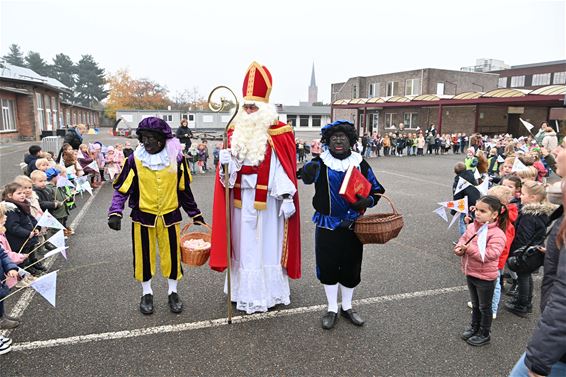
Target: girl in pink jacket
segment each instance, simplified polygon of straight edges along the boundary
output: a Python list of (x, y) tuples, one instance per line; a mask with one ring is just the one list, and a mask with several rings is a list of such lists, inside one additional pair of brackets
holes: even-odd
[[(462, 334), (462, 339), (472, 346), (482, 346), (490, 342), (490, 331), (492, 320), (492, 300), (496, 281), (499, 277), (498, 263), (499, 258), (505, 247), (506, 241), (505, 231), (507, 220), (507, 214), (506, 207), (494, 196), (487, 195), (482, 197), (476, 202), (475, 211), (475, 221), (471, 223), (454, 248), (454, 254), (461, 256), (461, 262), (462, 270), (466, 276), (472, 304), (472, 318), (470, 327)], [(485, 241), (485, 251), (481, 246)]]

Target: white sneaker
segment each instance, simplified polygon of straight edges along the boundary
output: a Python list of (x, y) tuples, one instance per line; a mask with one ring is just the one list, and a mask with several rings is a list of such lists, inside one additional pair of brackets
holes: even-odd
[(492, 315), (492, 319), (496, 319), (497, 317), (497, 313), (493, 313)]
[(469, 302), (468, 300), (467, 305), (469, 308), (473, 308), (472, 302), (470, 300)]
[(12, 340), (8, 338), (5, 338), (9, 340), (8, 341), (0, 343), (0, 355), (6, 354), (7, 353), (11, 351), (11, 346)]
[(0, 343), (5, 345), (6, 343), (8, 346), (12, 344), (12, 339), (7, 337), (1, 336), (0, 337)]

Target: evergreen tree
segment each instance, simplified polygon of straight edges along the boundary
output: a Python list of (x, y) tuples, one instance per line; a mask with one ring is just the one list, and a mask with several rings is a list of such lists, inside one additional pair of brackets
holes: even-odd
[(25, 66), (40, 75), (45, 76), (49, 76), (49, 69), (45, 61), (41, 57), (39, 53), (31, 51), (30, 50), (25, 58)]
[(75, 99), (81, 104), (85, 106), (92, 106), (104, 99), (108, 94), (104, 87), (105, 82), (104, 69), (100, 68), (92, 56), (87, 54), (82, 56), (76, 67), (77, 76), (75, 90)]
[[(72, 90), (75, 86), (75, 80), (76, 68), (73, 62), (70, 57), (62, 53), (56, 55), (51, 66), (51, 76), (59, 81), (70, 89)], [(62, 91), (61, 95), (65, 101), (71, 101), (73, 97), (71, 94), (63, 93)]]
[(7, 55), (3, 56), (3, 58), (7, 63), (18, 66), (22, 67), (26, 65), (24, 60), (23, 53), (20, 49), (19, 45), (15, 44), (11, 44), (9, 47), (9, 52)]

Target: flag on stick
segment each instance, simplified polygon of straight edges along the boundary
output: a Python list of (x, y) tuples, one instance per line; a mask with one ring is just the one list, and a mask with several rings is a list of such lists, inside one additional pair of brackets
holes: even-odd
[(57, 180), (57, 187), (65, 187), (69, 186), (70, 187), (74, 187), (74, 184), (65, 176), (60, 175)]
[(64, 230), (60, 230), (45, 242), (49, 242), (58, 248), (62, 248), (65, 247), (65, 246)]
[(37, 226), (50, 228), (57, 229), (65, 229), (65, 228), (52, 214), (51, 215), (47, 209), (39, 219), (37, 225)]
[(479, 185), (475, 186), (482, 196), (483, 195), (487, 195), (487, 194), (489, 187), (489, 179), (487, 178)]
[(521, 162), (518, 157), (516, 157), (512, 168), (512, 172), (515, 172), (528, 170), (528, 167)]
[(59, 253), (61, 253), (66, 260), (67, 258), (66, 249), (67, 251), (68, 247), (59, 247), (53, 250), (52, 250), (45, 254), (43, 259), (50, 257)]
[(453, 224), (459, 219), (461, 215), (458, 213), (456, 213), (453, 217), (448, 227), (449, 230)]
[(30, 286), (46, 299), (49, 303), (55, 307), (56, 299), (56, 283), (58, 270), (57, 270), (42, 276), (33, 282), (32, 282)]
[(504, 163), (505, 161), (505, 160), (500, 154), (497, 159), (497, 162), (500, 163)]
[(482, 263), (485, 259), (486, 250), (487, 242), (487, 238), (488, 224), (483, 224), (480, 228), (477, 233), (478, 235), (478, 239), (477, 241), (478, 247), (482, 261)]
[(433, 211), (433, 212), (440, 216), (442, 218), (447, 222), (448, 222), (448, 220), (446, 212), (444, 208), (445, 207), (440, 207)]
[(96, 160), (93, 160), (91, 163), (86, 166), (87, 167), (91, 168), (92, 169), (96, 172), (100, 171), (99, 170), (98, 164), (97, 164)]
[(530, 134), (531, 132), (531, 131), (534, 127), (535, 126), (530, 123), (526, 121), (521, 118), (519, 118), (521, 122), (528, 131)]
[(466, 188), (471, 185), (468, 181), (461, 177), (460, 176), (454, 193), (454, 195), (455, 195)]

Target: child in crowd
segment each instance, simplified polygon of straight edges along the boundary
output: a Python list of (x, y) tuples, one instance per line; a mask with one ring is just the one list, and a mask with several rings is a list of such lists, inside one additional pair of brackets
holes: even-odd
[[(516, 232), (515, 238), (511, 246), (511, 256), (521, 247), (530, 246), (542, 245), (545, 239), (546, 228), (549, 222), (549, 217), (556, 207), (546, 200), (546, 191), (544, 185), (538, 182), (533, 181), (523, 182), (521, 190), (521, 207), (518, 218), (515, 224)], [(518, 272), (518, 294), (516, 298), (505, 304), (505, 308), (512, 313), (522, 317), (526, 317), (528, 313), (532, 312), (532, 294), (533, 290), (532, 273)]]
[[(2, 276), (2, 280), (0, 283), (0, 300), (9, 294), (9, 290), (8, 286), (4, 280), (4, 276), (11, 278), (18, 278), (18, 266), (12, 262), (1, 246), (0, 248), (0, 276)], [(4, 301), (0, 301), (0, 330), (17, 328), (19, 325), (19, 321), (5, 314), (4, 307)], [(11, 350), (12, 339), (0, 335), (0, 355), (7, 353)]]
[(478, 160), (476, 156), (475, 155), (475, 151), (473, 147), (469, 147), (471, 148), (468, 148), (466, 156), (464, 162), (466, 169), (475, 172), (476, 168), (478, 164)]
[(53, 196), (53, 192), (51, 187), (47, 187), (47, 177), (46, 173), (42, 171), (37, 170), (31, 173), (31, 178), (33, 185), (33, 189), (38, 198), (39, 204), (42, 211), (48, 210), (52, 212), (63, 204), (55, 200)]
[(102, 151), (102, 145), (100, 142), (97, 142), (93, 143), (93, 157), (96, 162), (97, 162), (99, 169), (99, 173), (101, 177), (102, 182), (106, 181), (104, 174), (105, 158), (105, 157)]
[(54, 168), (50, 168), (46, 173), (46, 177), (48, 181), (47, 187), (51, 189), (53, 193), (53, 197), (54, 201), (64, 203), (55, 209), (52, 214), (60, 223), (66, 227), (67, 219), (70, 213), (69, 207), (65, 204), (69, 201), (69, 197), (67, 196), (67, 192), (65, 187), (57, 187), (57, 182), (58, 178), (61, 173), (58, 169)]
[(101, 186), (101, 179), (99, 171), (97, 169), (93, 169), (92, 166), (88, 166), (94, 161), (92, 154), (89, 150), (88, 144), (81, 144), (79, 147), (79, 153), (77, 159), (82, 168), (84, 173), (91, 176), (91, 185), (93, 188), (97, 188)]
[(221, 143), (216, 143), (213, 150), (213, 158), (215, 170), (218, 168), (219, 160), (219, 153), (221, 149), (222, 146)]
[(118, 157), (113, 146), (108, 146), (105, 159), (105, 171), (112, 182), (114, 179), (120, 173), (121, 167)]
[(33, 145), (28, 148), (28, 152), (29, 152), (24, 158), (24, 162), (27, 166), (27, 171), (25, 172), (28, 176), (31, 172), (37, 168), (35, 164), (36, 160), (42, 157), (43, 156), (42, 152), (42, 148), (38, 145)]
[(527, 166), (526, 169), (521, 170), (515, 172), (515, 175), (520, 178), (523, 183), (530, 181), (535, 182), (537, 178), (538, 174), (538, 173), (537, 169), (533, 166)]
[[(32, 216), (29, 202), (26, 199), (25, 189), (19, 183), (13, 182), (6, 185), (2, 193), (2, 199), (6, 208), (6, 237), (12, 250), (18, 253), (29, 253), (34, 249), (38, 242), (38, 237), (41, 231), (36, 228), (37, 221)], [(29, 267), (28, 271), (33, 274), (38, 274), (42, 271), (45, 271), (45, 267), (40, 263), (36, 263), (33, 267)], [(30, 254), (28, 258), (24, 263), (26, 266), (37, 261), (34, 254)]]
[[(499, 278), (498, 266), (499, 258), (505, 247), (506, 239), (505, 232), (507, 220), (507, 214), (498, 198), (489, 195), (481, 197), (476, 203), (475, 210), (475, 221), (468, 226), (466, 231), (454, 248), (454, 254), (461, 257), (462, 270), (466, 277), (472, 304), (472, 315), (471, 324), (462, 335), (462, 339), (472, 346), (482, 346), (490, 342), (490, 331), (493, 318), (492, 309), (492, 303), (495, 286), (495, 281)], [(482, 257), (478, 243), (480, 228), (487, 223), (487, 240), (484, 254)]]
[[(457, 162), (454, 167), (454, 171), (455, 175), (453, 185), (453, 200), (457, 200), (462, 199), (467, 196), (468, 198), (468, 207), (469, 209), (474, 206), (477, 200), (480, 196), (480, 193), (476, 187), (478, 184), (471, 170), (467, 170), (465, 164), (461, 162)], [(460, 213), (459, 230), (461, 236), (466, 230), (466, 225), (465, 220), (466, 214)], [(460, 177), (471, 184), (457, 193), (455, 193), (457, 186), (460, 181)], [(471, 215), (471, 210), (467, 212)]]
[[(13, 263), (17, 265), (23, 265), (28, 256), (27, 254), (13, 252), (10, 246), (5, 234), (6, 230), (5, 226), (6, 220), (6, 207), (4, 203), (0, 203), (0, 247), (4, 249), (5, 252)], [(29, 284), (35, 280), (36, 278), (26, 271), (22, 272), (23, 270), (18, 267), (20, 272), (26, 276), (20, 281), (16, 278), (9, 278), (5, 281), (10, 289), (15, 285), (17, 289), (29, 286)]]
[[(46, 158), (40, 158), (35, 161), (36, 168), (37, 170), (46, 171), (50, 166), (49, 160)], [(31, 173), (30, 174), (31, 176)]]
[(514, 204), (510, 202), (513, 197), (513, 191), (509, 188), (505, 186), (496, 186), (488, 189), (488, 194), (498, 198), (504, 207), (508, 214), (508, 219), (505, 231), (506, 239), (505, 247), (499, 258), (498, 266), (499, 274), (499, 278), (496, 280), (494, 294), (492, 302), (492, 306), (493, 320), (497, 317), (498, 308), (503, 287), (503, 272), (509, 253), (509, 251), (515, 236), (515, 228), (514, 224), (518, 216), (518, 207)]
[(487, 170), (488, 174), (492, 177), (497, 175), (499, 171), (499, 164), (498, 160), (497, 147), (496, 149), (495, 147), (490, 149), (489, 155), (487, 160), (488, 162), (488, 166)]
[(25, 193), (26, 199), (30, 206), (31, 214), (33, 218), (37, 220), (43, 215), (43, 211), (40, 206), (38, 198), (36, 194), (33, 190), (33, 183), (30, 177), (23, 175), (15, 177), (14, 182), (20, 184), (23, 188)]

